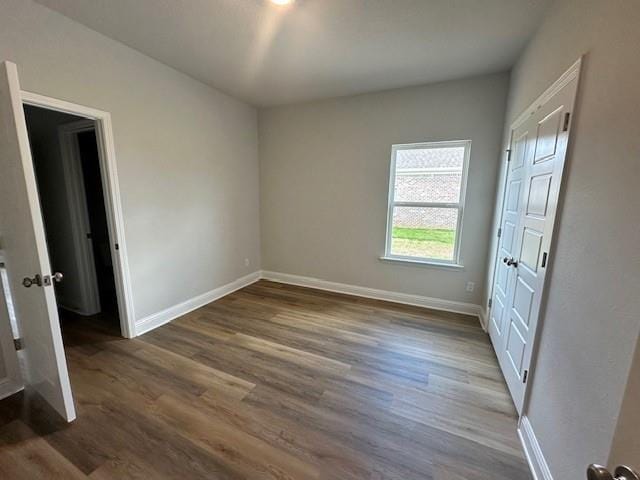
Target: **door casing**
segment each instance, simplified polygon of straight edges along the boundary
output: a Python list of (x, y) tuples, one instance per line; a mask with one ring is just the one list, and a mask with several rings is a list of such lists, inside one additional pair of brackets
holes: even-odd
[(122, 337), (131, 338), (135, 336), (135, 317), (126, 244), (125, 239), (124, 225), (117, 170), (111, 117), (108, 112), (22, 90), (21, 95), (23, 104), (34, 106), (87, 118), (94, 121), (102, 178), (109, 235), (111, 242), (111, 254), (113, 259), (121, 330)]

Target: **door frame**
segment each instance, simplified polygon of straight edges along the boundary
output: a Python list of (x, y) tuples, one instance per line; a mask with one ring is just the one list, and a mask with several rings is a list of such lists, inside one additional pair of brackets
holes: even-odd
[(70, 214), (73, 239), (80, 276), (80, 290), (82, 297), (82, 308), (78, 310), (64, 305), (64, 301), (59, 297), (60, 306), (84, 315), (92, 315), (100, 312), (100, 299), (95, 268), (93, 247), (87, 234), (90, 230), (89, 218), (84, 181), (82, 173), (82, 166), (78, 148), (77, 135), (82, 132), (95, 131), (95, 121), (86, 119), (58, 126), (58, 136), (60, 144), (62, 165)]
[(121, 331), (122, 336), (126, 338), (133, 338), (135, 334), (133, 299), (131, 285), (119, 184), (117, 173), (114, 140), (110, 113), (89, 107), (22, 90), (21, 97), (23, 104), (34, 106), (83, 117), (94, 121), (100, 165), (111, 250), (113, 260)]
[[(571, 152), (572, 140), (572, 127), (574, 122), (576, 101), (580, 88), (580, 79), (583, 61), (582, 55), (548, 88), (526, 109), (522, 112), (510, 126), (508, 138), (508, 146), (505, 150), (508, 162), (513, 142), (513, 132), (519, 127), (551, 98), (573, 80), (576, 80), (576, 91), (571, 110), (572, 114), (568, 127), (568, 140), (567, 149), (563, 161), (558, 194), (558, 208), (554, 219), (549, 241), (549, 257), (544, 278), (542, 284), (539, 313), (535, 331), (531, 337), (531, 356), (527, 367), (528, 373), (527, 380), (525, 384), (520, 419), (526, 416), (530, 397), (530, 387), (534, 379), (539, 349), (539, 339), (545, 317), (548, 294), (548, 285), (555, 257), (552, 253), (555, 252), (557, 240), (555, 235), (561, 218), (557, 213), (561, 207), (565, 189), (566, 165)], [(496, 273), (496, 267), (499, 252), (500, 240), (499, 238), (491, 258), (492, 278), (489, 290), (489, 299), (493, 299)], [(506, 201), (506, 186), (510, 169), (506, 167), (502, 178), (503, 192), (500, 202), (497, 206), (499, 210), (499, 223), (497, 228), (501, 228), (503, 216), (504, 205)], [(490, 320), (490, 309), (488, 309), (486, 317), (488, 323)]]

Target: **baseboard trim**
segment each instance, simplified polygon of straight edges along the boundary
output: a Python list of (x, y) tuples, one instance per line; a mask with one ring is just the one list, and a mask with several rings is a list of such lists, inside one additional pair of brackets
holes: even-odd
[(269, 271), (256, 271), (246, 276), (169, 308), (143, 318), (135, 323), (135, 336), (142, 335), (171, 321), (194, 310), (247, 286), (261, 279), (350, 295), (421, 307), (430, 309), (477, 316), (484, 330), (485, 322), (481, 306), (479, 305), (411, 294), (382, 290), (359, 286), (327, 281), (315, 278)]
[(256, 282), (261, 279), (261, 271), (256, 271), (227, 284), (171, 307), (146, 317), (140, 320), (135, 323), (135, 336), (142, 335), (175, 319), (238, 290)]
[(270, 271), (262, 271), (262, 278), (267, 280), (333, 292), (386, 301), (444, 311), (465, 314), (480, 317), (481, 305), (453, 301), (436, 298), (390, 291), (328, 281), (315, 278), (301, 276)]
[(77, 314), (81, 316), (91, 316), (101, 312), (88, 312), (84, 310), (68, 306), (62, 301), (58, 301), (58, 305), (60, 309), (66, 310), (66, 311)]
[(554, 480), (543, 454), (528, 417), (526, 415), (521, 417), (518, 428), (518, 432), (524, 452), (530, 467), (534, 480)]
[(7, 380), (0, 382), (0, 400), (8, 397), (23, 390), (24, 386), (23, 384), (14, 380)]
[(488, 333), (488, 323), (489, 313), (487, 309), (483, 308), (480, 305), (479, 312), (479, 317), (481, 326), (484, 331)]

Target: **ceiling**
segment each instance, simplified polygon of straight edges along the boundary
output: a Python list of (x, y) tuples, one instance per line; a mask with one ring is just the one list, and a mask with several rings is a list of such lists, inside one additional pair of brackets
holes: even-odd
[(509, 69), (538, 25), (552, 0), (298, 0), (291, 6), (279, 7), (266, 0), (35, 0), (40, 3), (199, 80), (254, 105), (267, 106), (422, 84)]

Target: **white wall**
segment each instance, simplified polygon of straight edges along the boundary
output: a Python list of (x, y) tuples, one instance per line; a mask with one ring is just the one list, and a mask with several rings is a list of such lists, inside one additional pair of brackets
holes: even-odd
[[(267, 270), (392, 291), (479, 304), (485, 275), (487, 249), (509, 74), (502, 73), (463, 80), (328, 100), (298, 105), (259, 110), (259, 133), (261, 180), (261, 212), (263, 268)], [(454, 271), (430, 267), (401, 265), (378, 260), (384, 254), (390, 156), (392, 144), (472, 139), (466, 209), (461, 248), (464, 271)], [(477, 288), (472, 294), (465, 291), (466, 281), (476, 282)]]
[(532, 393), (527, 413), (555, 479), (583, 477), (586, 466), (593, 462), (606, 464), (627, 379), (630, 363), (640, 327), (640, 194), (640, 97), (637, 92), (640, 69), (640, 3), (636, 0), (558, 0), (512, 72), (507, 126), (582, 54), (587, 52), (578, 98), (559, 220), (550, 274), (548, 303), (543, 313), (539, 358), (532, 377)]
[[(208, 87), (115, 41), (111, 40), (29, 0), (2, 0), (0, 7), (0, 60), (11, 60), (17, 64), (23, 89), (108, 111), (112, 115), (136, 318), (140, 319), (232, 281), (260, 268), (259, 229), (259, 191), (256, 110)], [(248, 268), (244, 264), (245, 257), (252, 263)]]

